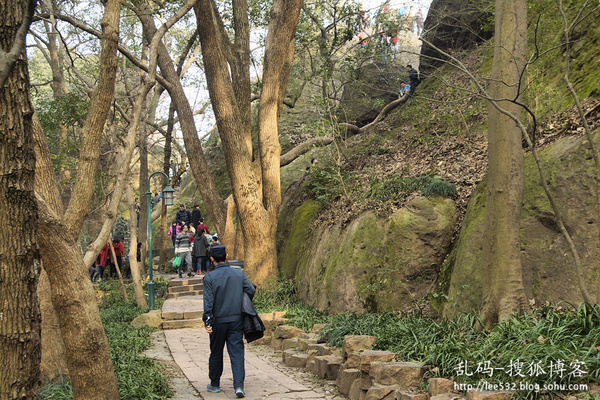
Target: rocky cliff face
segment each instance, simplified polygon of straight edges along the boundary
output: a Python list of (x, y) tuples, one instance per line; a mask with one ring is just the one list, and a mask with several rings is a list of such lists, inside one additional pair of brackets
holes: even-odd
[[(572, 258), (564, 239), (554, 222), (554, 213), (541, 186), (538, 171), (533, 159), (530, 155), (526, 160), (526, 184), (523, 209), (521, 219), (521, 241), (524, 285), (528, 298), (535, 299), (536, 303), (565, 301), (577, 304), (582, 301)], [(586, 137), (568, 136), (539, 151), (552, 190), (558, 201), (567, 227), (577, 247), (584, 266), (583, 274), (588, 290), (592, 295), (596, 293), (600, 271), (600, 263), (598, 211), (595, 189), (594, 165)], [(460, 312), (477, 311), (480, 305), (482, 289), (481, 282), (481, 254), (485, 207), (487, 191), (487, 180), (483, 180), (471, 198), (458, 242), (443, 268), (438, 281), (438, 291), (445, 299), (440, 308), (446, 316), (452, 316)], [(596, 143), (600, 138), (600, 133), (596, 132)]]
[(320, 209), (313, 200), (308, 200), (294, 206), (289, 201), (283, 206), (279, 226), (279, 264), (285, 274), (296, 281), (301, 296), (308, 304), (330, 312), (357, 312), (401, 309), (420, 299), (432, 290), (437, 274), (437, 267), (443, 260), (451, 244), (453, 228), (456, 216), (456, 210), (452, 199), (414, 197), (402, 208), (387, 218), (382, 218), (371, 212), (366, 212), (345, 226), (339, 223), (332, 226), (313, 226), (312, 221)]
[(470, 49), (482, 42), (491, 38), (494, 30), (493, 19), (494, 3), (490, 1), (476, 1), (464, 0), (460, 1), (442, 0), (433, 0), (424, 24), (423, 45), (421, 50), (420, 65), (421, 78), (428, 76), (433, 70), (443, 63), (439, 59), (444, 59), (434, 47), (453, 54)]

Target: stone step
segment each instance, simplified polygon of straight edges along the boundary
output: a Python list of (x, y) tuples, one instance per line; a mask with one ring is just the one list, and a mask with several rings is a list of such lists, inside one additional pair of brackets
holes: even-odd
[(195, 329), (200, 328), (204, 328), (204, 323), (200, 317), (196, 319), (191, 319), (169, 320), (164, 320), (162, 324), (162, 329), (181, 329), (190, 328)]
[(203, 311), (189, 311), (185, 312), (163, 312), (161, 315), (163, 320), (186, 320), (201, 319), (202, 317)]
[(189, 291), (202, 291), (203, 287), (202, 283), (198, 284), (189, 285), (181, 286), (177, 286), (169, 287), (168, 292), (169, 293), (177, 293)]
[(173, 287), (191, 285), (202, 284), (203, 280), (203, 277), (199, 277), (195, 276), (197, 277), (191, 277), (175, 278), (170, 280), (169, 283), (169, 287)]
[(182, 297), (187, 296), (198, 296), (203, 295), (203, 291), (186, 291), (188, 292), (172, 293), (168, 293), (166, 297), (167, 301), (169, 299)]

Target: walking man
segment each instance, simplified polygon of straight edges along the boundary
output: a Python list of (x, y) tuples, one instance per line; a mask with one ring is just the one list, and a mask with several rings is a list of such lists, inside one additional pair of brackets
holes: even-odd
[(220, 392), (220, 380), (223, 370), (223, 350), (226, 342), (233, 375), (233, 384), (237, 398), (245, 398), (244, 387), (245, 372), (244, 359), (243, 328), (242, 315), (242, 300), (245, 291), (251, 299), (255, 292), (255, 287), (250, 282), (243, 271), (231, 267), (226, 263), (227, 257), (225, 246), (216, 246), (211, 248), (211, 258), (216, 266), (214, 270), (205, 276), (203, 281), (204, 289), (203, 297), (204, 301), (204, 309), (203, 318), (207, 332), (210, 334), (210, 341), (209, 374), (210, 382), (207, 386), (207, 391), (215, 393)]
[(176, 214), (176, 222), (179, 224), (183, 223), (184, 224), (189, 228), (191, 220), (191, 214), (189, 210), (187, 210), (184, 204), (180, 204), (180, 209)]

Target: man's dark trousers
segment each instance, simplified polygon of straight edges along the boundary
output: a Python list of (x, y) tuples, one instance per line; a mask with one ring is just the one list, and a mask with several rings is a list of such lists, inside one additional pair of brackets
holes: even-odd
[(209, 359), (209, 377), (211, 381), (211, 385), (215, 387), (220, 387), (220, 380), (223, 370), (223, 352), (225, 343), (227, 343), (227, 350), (230, 358), (233, 375), (233, 383), (234, 388), (243, 388), (245, 376), (243, 334), (243, 322), (241, 321), (212, 325), (213, 332), (210, 336), (210, 347), (211, 353)]

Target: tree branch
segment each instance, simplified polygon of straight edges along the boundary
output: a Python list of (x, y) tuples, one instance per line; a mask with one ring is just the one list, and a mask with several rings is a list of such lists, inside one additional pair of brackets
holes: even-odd
[[(102, 36), (101, 32), (88, 26), (83, 22), (73, 17), (61, 14), (54, 14), (55, 18), (59, 19), (72, 25), (73, 26), (99, 38)], [(128, 50), (120, 44), (117, 45), (117, 50), (133, 64), (148, 74), (148, 67)], [(157, 82), (161, 84), (164, 88), (170, 87), (170, 84), (161, 76), (157, 74), (156, 77)], [(50, 14), (38, 14), (33, 20), (39, 20), (43, 18), (49, 18)]]
[(280, 167), (282, 167), (289, 164), (296, 159), (310, 150), (315, 147), (320, 147), (325, 146), (333, 142), (333, 138), (329, 137), (321, 137), (317, 138), (313, 138), (295, 147), (286, 153), (280, 156)]
[(339, 125), (346, 128), (349, 131), (354, 134), (362, 133), (366, 131), (384, 119), (384, 117), (401, 104), (405, 103), (409, 99), (410, 95), (407, 93), (400, 98), (389, 103), (383, 108), (375, 119), (370, 123), (360, 128), (353, 124), (345, 123), (340, 123)]
[(14, 64), (23, 51), (25, 44), (26, 35), (33, 20), (33, 16), (37, 2), (37, 0), (28, 0), (27, 2), (23, 21), (15, 36), (13, 44), (9, 52), (5, 53), (0, 47), (0, 91), (4, 86), (5, 82), (13, 68)]

